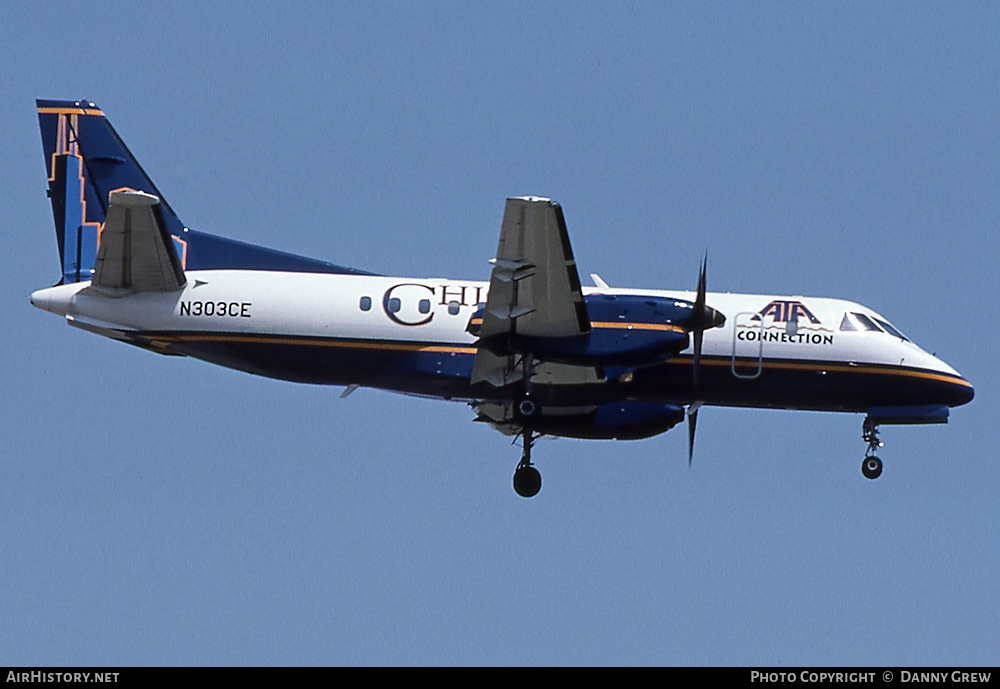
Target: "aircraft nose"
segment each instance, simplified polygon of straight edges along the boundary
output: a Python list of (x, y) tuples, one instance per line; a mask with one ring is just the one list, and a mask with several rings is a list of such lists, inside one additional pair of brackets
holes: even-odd
[(960, 377), (961, 384), (955, 385), (952, 394), (952, 401), (949, 401), (949, 406), (959, 406), (969, 403), (974, 397), (974, 387), (965, 378)]
[(957, 407), (969, 403), (974, 397), (974, 389), (972, 384), (956, 370), (934, 354), (925, 353), (925, 370), (929, 377), (928, 383), (931, 385), (928, 391), (937, 404), (946, 404), (950, 407)]
[(974, 397), (974, 389), (971, 383), (953, 369), (948, 367), (935, 376), (936, 380), (932, 381), (933, 395), (940, 403), (946, 404), (950, 407), (957, 407), (969, 403)]

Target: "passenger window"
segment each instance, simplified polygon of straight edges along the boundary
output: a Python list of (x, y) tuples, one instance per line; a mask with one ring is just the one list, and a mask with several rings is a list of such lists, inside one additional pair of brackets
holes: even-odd
[(401, 307), (401, 300), (398, 298), (390, 298), (387, 305), (389, 313), (396, 313), (400, 311)]
[(365, 312), (370, 311), (372, 304), (372, 299), (368, 296), (363, 296), (360, 300), (360, 309)]
[(420, 314), (426, 314), (430, 312), (431, 308), (431, 304), (429, 299), (423, 299), (419, 301), (418, 307)]
[(458, 315), (460, 311), (460, 306), (459, 302), (455, 301), (450, 301), (447, 306), (448, 312), (451, 315)]

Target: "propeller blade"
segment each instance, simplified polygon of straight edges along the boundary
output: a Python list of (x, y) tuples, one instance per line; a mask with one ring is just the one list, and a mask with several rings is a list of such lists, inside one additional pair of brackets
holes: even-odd
[(693, 457), (693, 451), (698, 411), (696, 407), (693, 412), (689, 410), (688, 417), (689, 454), (689, 469), (692, 465)]
[(697, 391), (698, 385), (698, 375), (700, 364), (701, 353), (703, 338), (703, 329), (698, 329), (693, 332), (693, 384), (695, 391)]
[[(700, 363), (705, 329), (721, 326), (725, 321), (725, 316), (706, 304), (707, 294), (707, 251), (700, 267), (696, 297), (693, 306), (693, 312), (691, 329), (693, 354), (692, 359), (693, 393), (697, 396), (699, 377)], [(689, 467), (692, 465), (698, 410), (705, 401), (696, 399), (687, 408), (689, 449)]]
[(698, 283), (694, 305), (694, 314), (699, 323), (702, 319), (706, 302), (706, 283), (707, 261), (707, 251), (701, 265), (699, 273)]
[(693, 458), (693, 451), (696, 428), (698, 411), (704, 402), (700, 400), (696, 400), (689, 405), (686, 412), (688, 421), (689, 453), (689, 468), (691, 467)]
[(694, 303), (693, 312), (694, 321), (692, 330), (693, 338), (693, 358), (692, 362), (693, 374), (693, 387), (697, 389), (704, 330), (707, 324), (705, 316), (706, 294), (707, 251), (700, 267), (696, 298)]

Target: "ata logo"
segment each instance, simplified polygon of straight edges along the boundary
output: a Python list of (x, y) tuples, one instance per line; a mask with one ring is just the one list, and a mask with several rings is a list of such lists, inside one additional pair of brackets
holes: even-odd
[[(737, 323), (735, 333), (737, 341), (758, 342), (776, 342), (790, 344), (833, 345), (833, 330), (823, 326), (820, 320), (801, 301), (785, 300), (773, 300), (758, 312), (750, 316), (749, 322)], [(766, 319), (770, 319), (772, 323), (765, 325)]]
[(800, 315), (809, 319), (810, 323), (817, 325), (821, 322), (802, 302), (796, 301), (775, 300), (771, 302), (755, 315), (751, 320), (758, 321), (765, 317), (770, 316), (777, 323), (794, 323), (798, 324)]

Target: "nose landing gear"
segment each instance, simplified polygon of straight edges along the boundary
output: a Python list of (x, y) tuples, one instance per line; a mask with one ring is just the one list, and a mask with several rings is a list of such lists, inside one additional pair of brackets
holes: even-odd
[(862, 463), (862, 474), (867, 478), (872, 480), (876, 479), (881, 475), (883, 468), (883, 464), (880, 458), (876, 456), (876, 452), (883, 444), (878, 437), (878, 426), (872, 418), (865, 418), (863, 425), (863, 440), (868, 443), (868, 449), (865, 457)]
[(865, 477), (872, 480), (877, 478), (881, 475), (883, 468), (882, 461), (876, 456), (872, 455), (870, 456), (866, 456), (862, 464), (862, 472)]

